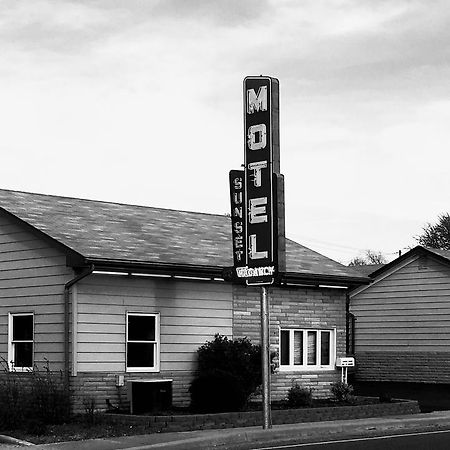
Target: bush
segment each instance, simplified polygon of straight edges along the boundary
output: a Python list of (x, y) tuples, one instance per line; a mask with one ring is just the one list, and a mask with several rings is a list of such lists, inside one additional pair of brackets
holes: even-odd
[(349, 402), (352, 400), (353, 387), (350, 385), (341, 381), (340, 381), (333, 383), (331, 386), (331, 391), (334, 400), (340, 403), (344, 403)]
[(192, 408), (198, 411), (218, 412), (223, 411), (239, 410), (244, 407), (249, 397), (261, 383), (261, 350), (259, 345), (252, 344), (248, 338), (243, 338), (231, 340), (224, 336), (216, 334), (214, 340), (207, 342), (198, 349), (198, 376), (192, 383), (190, 388)]
[(47, 361), (42, 370), (36, 366), (27, 373), (21, 373), (9, 370), (7, 362), (3, 360), (1, 364), (3, 373), (0, 377), (0, 427), (4, 429), (14, 429), (25, 424), (27, 427), (44, 429), (45, 425), (61, 423), (68, 419), (70, 412), (69, 393), (65, 385), (62, 374), (51, 372)]
[(241, 409), (243, 404), (245, 404), (247, 397), (243, 389), (241, 381), (236, 377), (228, 372), (218, 371), (214, 371), (200, 376), (194, 379), (190, 386), (191, 400), (191, 407), (193, 411), (209, 413), (235, 411)]
[(288, 405), (292, 407), (304, 407), (311, 406), (313, 401), (312, 390), (311, 388), (307, 388), (301, 387), (297, 382), (288, 390), (287, 401)]

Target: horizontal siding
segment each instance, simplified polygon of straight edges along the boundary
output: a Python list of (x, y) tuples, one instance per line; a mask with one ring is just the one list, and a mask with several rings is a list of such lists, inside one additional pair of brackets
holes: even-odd
[(428, 258), (426, 269), (419, 269), (418, 259), (412, 259), (403, 267), (376, 282), (361, 292), (351, 297), (350, 306), (351, 312), (356, 316), (355, 335), (355, 349), (356, 355), (371, 352), (403, 352), (407, 353), (422, 352), (450, 352), (450, 270), (435, 259)]
[(427, 383), (450, 383), (450, 352), (434, 352), (404, 349), (402, 351), (378, 352), (375, 350), (368, 352), (360, 352), (357, 357), (357, 367), (356, 378), (360, 381), (389, 381), (404, 382)]
[(34, 359), (36, 364), (41, 365), (48, 359), (51, 369), (58, 370), (63, 369), (63, 297), (64, 285), (67, 280), (73, 277), (72, 271), (66, 267), (66, 257), (60, 250), (30, 232), (22, 226), (0, 212), (0, 356), (7, 360), (8, 313), (19, 312), (34, 312), (35, 326), (35, 350)]
[(160, 349), (160, 371), (185, 372), (195, 370), (196, 352), (199, 346), (212, 339), (216, 333), (232, 336), (232, 299), (231, 286), (225, 283), (129, 277), (95, 274), (79, 283), (77, 288), (78, 314), (78, 371), (83, 372), (103, 372), (111, 370), (121, 373), (125, 370), (126, 346), (126, 312), (159, 313), (161, 342)]

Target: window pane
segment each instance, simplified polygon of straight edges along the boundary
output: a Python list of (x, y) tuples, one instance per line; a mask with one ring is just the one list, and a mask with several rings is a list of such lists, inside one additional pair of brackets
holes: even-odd
[(20, 340), (33, 340), (33, 315), (24, 315), (22, 316), (13, 316), (13, 341)]
[(155, 367), (155, 344), (137, 343), (127, 343), (127, 367)]
[(32, 367), (33, 363), (33, 347), (32, 343), (14, 343), (14, 363), (15, 367)]
[(317, 333), (314, 331), (308, 331), (307, 334), (307, 364), (310, 365), (315, 365), (317, 364), (316, 359), (316, 347)]
[(289, 331), (285, 330), (281, 330), (281, 337), (280, 364), (283, 365), (289, 365), (289, 355), (290, 351), (289, 340)]
[(303, 332), (301, 331), (294, 331), (294, 365), (302, 365), (303, 363)]
[(325, 332), (321, 332), (321, 364), (324, 365), (329, 365), (330, 363), (330, 339), (331, 333), (327, 331), (323, 331)]
[(146, 316), (128, 315), (128, 340), (133, 341), (155, 341), (155, 337), (156, 319), (154, 316)]

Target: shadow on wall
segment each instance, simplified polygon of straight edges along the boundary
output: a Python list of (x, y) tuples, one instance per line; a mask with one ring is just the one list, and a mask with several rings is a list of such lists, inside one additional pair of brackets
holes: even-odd
[(418, 400), (420, 408), (422, 412), (428, 412), (440, 410), (450, 410), (450, 384), (436, 384), (414, 383), (384, 382), (355, 382), (351, 382), (354, 387), (354, 394), (359, 395), (381, 397), (385, 400), (391, 398), (398, 398)]

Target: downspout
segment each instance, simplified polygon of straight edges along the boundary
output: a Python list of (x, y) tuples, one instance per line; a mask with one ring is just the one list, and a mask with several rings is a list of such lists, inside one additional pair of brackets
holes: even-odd
[(74, 278), (66, 283), (64, 289), (64, 378), (67, 389), (69, 386), (70, 362), (69, 354), (70, 356), (70, 322), (69, 318), (70, 304), (70, 288), (75, 284), (92, 273), (94, 270), (94, 266), (92, 263), (90, 266)]

